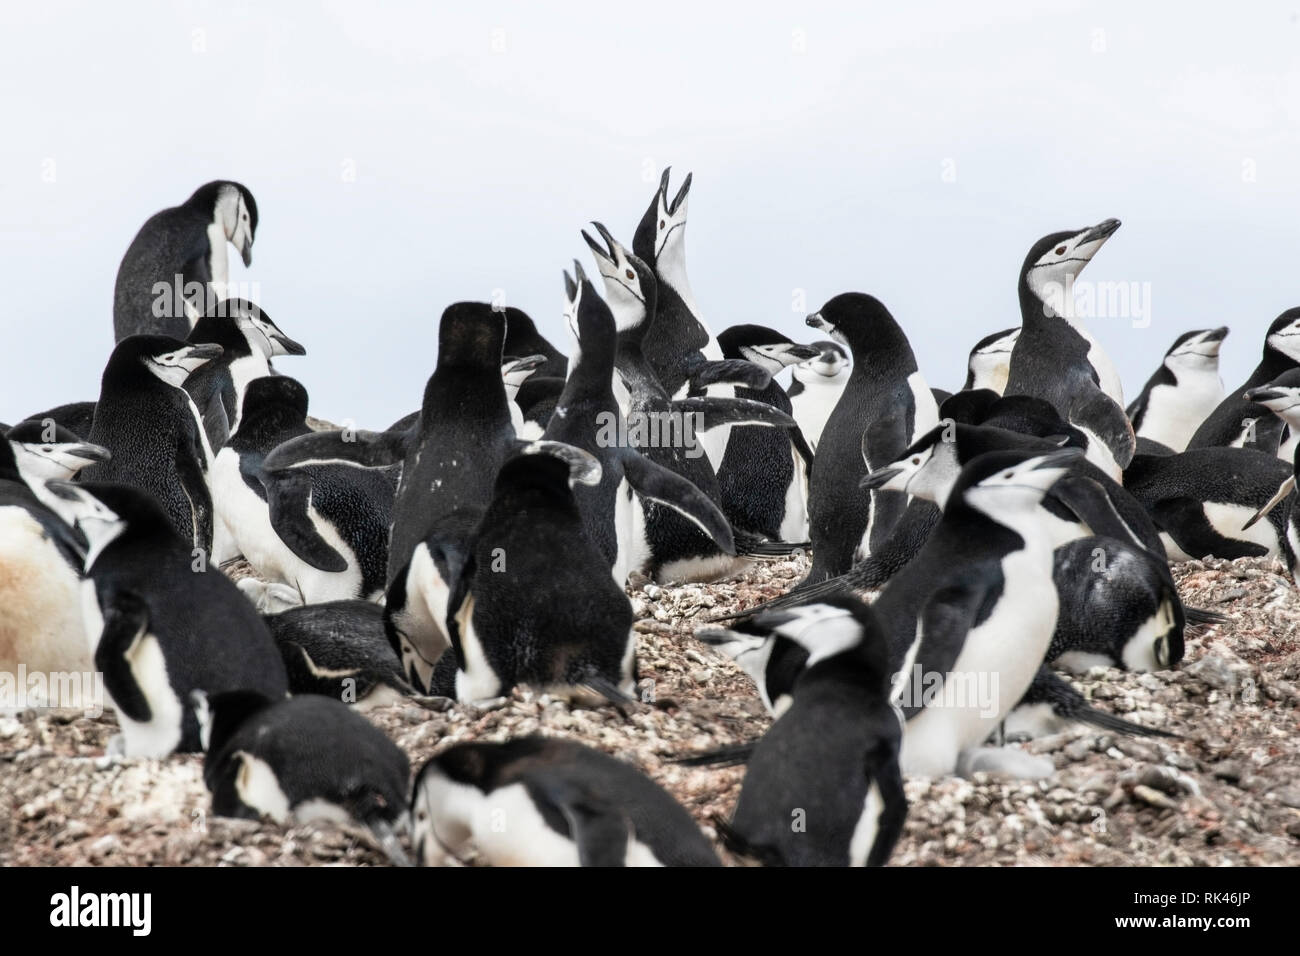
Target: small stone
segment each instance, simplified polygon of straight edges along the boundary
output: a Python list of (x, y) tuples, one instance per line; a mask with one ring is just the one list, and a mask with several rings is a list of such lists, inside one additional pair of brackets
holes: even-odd
[(1148, 786), (1139, 784), (1133, 788), (1133, 796), (1153, 807), (1161, 809), (1178, 809), (1178, 804), (1163, 793)]
[(1300, 809), (1300, 786), (1292, 785), (1275, 790), (1271, 793), (1283, 806)]
[(1210, 766), (1210, 771), (1214, 777), (1232, 783), (1236, 783), (1242, 778), (1244, 771), (1243, 765), (1239, 761), (1225, 760)]

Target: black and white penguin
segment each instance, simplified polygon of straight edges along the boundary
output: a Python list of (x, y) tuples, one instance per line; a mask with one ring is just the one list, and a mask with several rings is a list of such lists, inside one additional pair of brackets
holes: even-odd
[(251, 264), (251, 251), (258, 223), (258, 209), (250, 190), (236, 182), (214, 181), (199, 188), (184, 204), (157, 212), (144, 223), (128, 248), (118, 269), (114, 295), (114, 329), (116, 342), (135, 334), (160, 334), (182, 339), (188, 335), (196, 319), (205, 313), (209, 302), (222, 297), (228, 278), (227, 241), (238, 250), (246, 266)]
[[(805, 541), (808, 535), (806, 506), (808, 482), (814, 453), (797, 426), (790, 429), (732, 427), (718, 474), (724, 512), (734, 526), (780, 541)], [(753, 324), (728, 327), (717, 338), (725, 359), (749, 361), (773, 376), (796, 363), (820, 357), (821, 349), (798, 344), (773, 329)], [(784, 389), (773, 380), (761, 389), (735, 388), (735, 397), (760, 401), (793, 415), (793, 407)]]
[(476, 742), (458, 744), (430, 759), (416, 775), (411, 804), (412, 831), (418, 862), (428, 866), (458, 865), (473, 851), (478, 861), (500, 866), (718, 866), (721, 862), (694, 820), (669, 794), (632, 765), (573, 741), (530, 736), (502, 743)]
[(792, 380), (786, 391), (791, 403), (792, 414), (811, 449), (815, 452), (823, 430), (849, 379), (851, 370), (847, 350), (836, 342), (819, 341), (811, 344), (819, 350), (818, 356), (797, 364), (791, 368)]
[(540, 378), (554, 377), (566, 378), (569, 359), (537, 330), (535, 323), (524, 311), (514, 307), (505, 307), (506, 330), (503, 348), (504, 355), (518, 357), (542, 355), (545, 360), (533, 369)]
[(305, 348), (284, 334), (260, 307), (244, 299), (227, 299), (219, 302), (195, 324), (187, 339), (190, 344), (216, 344), (222, 347), (222, 354), (193, 373), (185, 382), (185, 387), (202, 416), (210, 445), (215, 453), (238, 426), (245, 393), (251, 380), (274, 374), (269, 361), (274, 357), (286, 355), (305, 355)]
[(886, 639), (870, 608), (851, 597), (760, 616), (744, 623), (745, 632), (763, 637), (776, 634), (804, 650), (805, 660), (790, 690), (790, 703), (758, 742), (749, 759), (742, 790), (730, 823), (718, 827), (724, 842), (733, 851), (773, 866), (877, 866), (885, 864), (901, 833), (908, 808), (898, 761), (903, 719), (891, 702), (891, 678)]
[(104, 674), (104, 688), (117, 713), (122, 737), (111, 746), (127, 756), (164, 757), (174, 751), (193, 752), (201, 749), (198, 721), (190, 695), (194, 691), (254, 690), (278, 700), (288, 691), (283, 661), (262, 619), (227, 576), (191, 552), (190, 544), (175, 532), (162, 509), (145, 491), (122, 484), (52, 482), (49, 487), (59, 496), (62, 516), (81, 530), (87, 541), (81, 593), (86, 639), (92, 651), (96, 669)]
[(557, 405), (566, 385), (566, 377), (548, 377), (533, 375), (521, 384), (514, 400), (521, 413), (525, 425), (517, 433), (522, 440), (534, 440), (534, 436), (542, 434), (549, 426)]
[(1268, 385), (1285, 373), (1300, 366), (1300, 306), (1281, 313), (1271, 324), (1266, 335), (1261, 359), (1247, 380), (1238, 387), (1229, 391), (1223, 400), (1196, 430), (1188, 444), (1187, 449), (1215, 447), (1244, 447), (1275, 455), (1285, 436), (1283, 422), (1267, 409), (1243, 397), (1247, 391)]
[(1272, 412), (1284, 425), (1283, 435), (1278, 447), (1277, 457), (1284, 462), (1294, 462), (1297, 449), (1300, 445), (1300, 367), (1285, 372), (1267, 385), (1248, 390), (1242, 394), (1244, 398)]
[(629, 696), (634, 688), (635, 652), (631, 605), (625, 591), (608, 575), (606, 559), (584, 533), (583, 522), (570, 487), (571, 469), (569, 463), (542, 452), (511, 457), (497, 473), (492, 500), (480, 519), (473, 560), (462, 574), (463, 603), (454, 595), (451, 643), (457, 666), (453, 688), (431, 687), (433, 693), (470, 702), (498, 697), (521, 683), (564, 696), (583, 691), (616, 700)]
[(280, 824), (328, 820), (336, 822), (356, 821), (367, 826), (391, 861), (398, 865), (411, 865), (393, 830), (405, 816), (410, 765), (406, 755), (378, 728), (337, 700), (310, 694), (288, 699), (274, 699), (251, 690), (208, 694), (197, 690), (193, 703), (203, 719), (204, 781), (212, 796), (212, 810), (215, 815), (258, 820), (266, 817)]
[(389, 642), (384, 627), (382, 606), (369, 601), (341, 600), (292, 608), (263, 617), (284, 659), (290, 693), (295, 694), (318, 694), (355, 705), (364, 710), (393, 703), (415, 693), (402, 674), (400, 661)]
[(363, 469), (339, 462), (323, 461), (302, 467), (268, 471), (264, 459), (282, 443), (313, 431), (306, 423), (309, 399), (303, 385), (288, 376), (265, 376), (248, 383), (238, 427), (218, 453), (210, 475), (217, 524), (229, 538), (234, 552), (242, 555), (266, 580), (290, 584), (307, 604), (357, 598), (375, 600), (384, 592), (389, 532), (397, 479), (393, 469)]
[(40, 500), (24, 478), (10, 441), (0, 441), (0, 569), (0, 608), (0, 674), (17, 675), (20, 664), (31, 673), (85, 673), (92, 670), (80, 600), (80, 575), (86, 548), (85, 539)]
[(1219, 372), (1219, 355), (1222, 343), (1229, 331), (1226, 326), (1214, 329), (1190, 331), (1179, 336), (1167, 352), (1159, 369), (1149, 378), (1137, 399), (1128, 407), (1127, 412), (1138, 440), (1158, 443), (1173, 452), (1183, 452), (1199, 427), (1224, 399), (1224, 387)]
[(1010, 368), (1010, 356), (1020, 333), (1021, 328), (1017, 327), (990, 334), (978, 341), (972, 349), (968, 357), (967, 374), (962, 390), (988, 390), (1001, 396), (1005, 390)]
[(185, 381), (199, 367), (222, 354), (220, 345), (195, 345), (164, 336), (136, 335), (117, 343), (103, 373), (93, 426), (86, 440), (111, 451), (111, 460), (86, 467), (78, 477), (85, 481), (123, 483), (145, 490), (161, 504), (173, 527), (195, 547), (210, 553), (212, 534), (212, 504), (206, 474), (212, 455), (195, 406), (184, 388)]
[(1227, 559), (1242, 557), (1279, 557), (1284, 551), (1285, 515), (1275, 508), (1268, 513), (1268, 521), (1250, 521), (1293, 474), (1292, 466), (1271, 454), (1245, 447), (1189, 447), (1185, 452), (1169, 456), (1137, 455), (1124, 474), (1124, 488), (1145, 506), (1159, 530), (1170, 561), (1179, 561), (1211, 556)]
[[(657, 286), (650, 267), (613, 238), (601, 224), (595, 223), (605, 246), (584, 233), (602, 277), (618, 333), (615, 363), (617, 370), (616, 394), (626, 405), (627, 440), (648, 459), (686, 479), (713, 502), (721, 503), (721, 490), (702, 434), (721, 425), (760, 425), (782, 429), (794, 426), (794, 419), (773, 406), (759, 401), (716, 395), (672, 400), (645, 356), (642, 345), (657, 321)], [(709, 580), (733, 573), (747, 563), (746, 554), (789, 553), (795, 545), (769, 542), (746, 529), (734, 529), (735, 553), (692, 518), (661, 502), (644, 497), (635, 511), (643, 520), (636, 526), (634, 551), (639, 560), (631, 563), (662, 581)]]
[(866, 496), (858, 486), (867, 469), (862, 457), (862, 435), (876, 421), (893, 417), (898, 425), (891, 440), (872, 452), (883, 460), (890, 460), (938, 422), (938, 410), (932, 392), (919, 371), (909, 341), (886, 307), (874, 297), (859, 293), (844, 293), (833, 298), (806, 320), (809, 326), (826, 331), (850, 349), (853, 361), (851, 378), (824, 429), (810, 486), (809, 513), (813, 563), (808, 580), (815, 581), (845, 573), (859, 555), (869, 551), (873, 539), (886, 535), (903, 510), (900, 496)]
[(1073, 295), (1074, 279), (1121, 224), (1117, 219), (1109, 219), (1087, 229), (1050, 234), (1034, 244), (1021, 267), (1018, 287), (1023, 328), (1012, 351), (1005, 395), (1028, 395), (1049, 401), (1063, 418), (1089, 435), (1088, 456), (1116, 481), (1133, 456), (1136, 438), (1124, 410), (1121, 382), (1111, 362), (1076, 314)]
[(536, 372), (547, 360), (541, 353), (519, 357), (506, 356), (501, 367), (503, 382), (506, 392), (512, 424), (517, 436), (525, 438), (540, 437), (542, 429), (537, 427), (535, 434), (526, 434), (527, 424), (522, 409), (517, 400), (518, 393), (524, 382)]
[(572, 369), (543, 437), (585, 450), (601, 463), (601, 480), (596, 486), (577, 485), (573, 490), (587, 536), (610, 564), (615, 583), (622, 587), (630, 570), (643, 568), (651, 556), (646, 536), (642, 502), (651, 501), (677, 511), (702, 529), (724, 552), (733, 553), (735, 548), (731, 527), (719, 507), (687, 479), (649, 459), (628, 443), (622, 411), (613, 389), (617, 334), (614, 316), (575, 262), (576, 279), (565, 274), (566, 302), (564, 316), (572, 338)]
[(478, 524), (491, 498), (494, 478), (504, 460), (525, 445), (515, 437), (501, 374), (506, 315), (487, 303), (461, 302), (447, 307), (440, 322), (437, 364), (425, 387), (420, 415), (413, 429), (380, 433), (348, 430), (316, 432), (295, 437), (268, 454), (262, 465), (267, 472), (333, 461), (378, 468), (402, 465), (393, 507), (386, 574), (385, 621), (390, 640), (401, 658), (405, 675), (418, 690), (426, 690), (435, 665), (449, 646), (448, 625), (452, 596), (472, 556)]
[(22, 421), (9, 428), (3, 435), (9, 444), (19, 472), (34, 494), (49, 507), (54, 496), (44, 485), (51, 480), (71, 480), (83, 469), (93, 463), (109, 461), (112, 455), (107, 449), (84, 441), (52, 419)]

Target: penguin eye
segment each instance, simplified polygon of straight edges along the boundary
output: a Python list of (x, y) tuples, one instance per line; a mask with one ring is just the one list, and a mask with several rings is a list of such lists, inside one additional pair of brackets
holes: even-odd
[(630, 280), (635, 280), (635, 274), (633, 270), (627, 269), (625, 275)]
[(417, 821), (424, 822), (427, 818), (427, 811), (421, 810), (417, 815)]
[(43, 453), (48, 454), (52, 453), (54, 449), (52, 446), (43, 446), (41, 450)]
[(1057, 255), (1063, 255), (1066, 249), (1065, 245), (1060, 247), (1056, 248), (1055, 253)]
[(918, 456), (916, 456), (911, 459), (911, 463), (914, 465), (919, 465), (921, 462), (921, 458)]
[(1003, 476), (1004, 480), (1009, 480), (1013, 479), (1015, 475), (1014, 471), (1007, 471)]
[(659, 222), (659, 227), (661, 230), (664, 229), (666, 224), (664, 220), (661, 219)]

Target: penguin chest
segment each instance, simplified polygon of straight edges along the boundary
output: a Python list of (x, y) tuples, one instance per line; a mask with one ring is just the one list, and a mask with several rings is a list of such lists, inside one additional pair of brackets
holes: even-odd
[(1196, 431), (1223, 398), (1223, 387), (1216, 376), (1198, 376), (1176, 386), (1158, 385), (1152, 388), (1147, 397), (1147, 403), (1137, 435), (1158, 442), (1177, 452), (1183, 451)]
[(285, 557), (288, 552), (271, 525), (268, 504), (244, 481), (239, 465), (239, 455), (227, 447), (218, 453), (209, 476), (213, 496), (214, 512), (219, 523), (224, 525), (237, 549), (262, 576), (277, 581), (288, 581)]
[(44, 533), (40, 523), (21, 506), (0, 507), (0, 616), (0, 672), (14, 674), (21, 663), (31, 672), (91, 671), (79, 596), (78, 575)]

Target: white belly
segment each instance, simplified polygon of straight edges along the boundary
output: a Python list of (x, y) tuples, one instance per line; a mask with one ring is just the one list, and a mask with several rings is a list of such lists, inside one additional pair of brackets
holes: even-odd
[(1161, 385), (1154, 387), (1148, 395), (1147, 407), (1137, 436), (1164, 444), (1175, 452), (1184, 451), (1193, 434), (1222, 400), (1224, 391), (1218, 376), (1207, 376), (1191, 378), (1177, 387)]
[(85, 629), (79, 596), (79, 576), (44, 533), (40, 524), (23, 507), (0, 507), (0, 672), (16, 674), (19, 664), (24, 664), (28, 672), (88, 672), (93, 670), (85, 636)]

